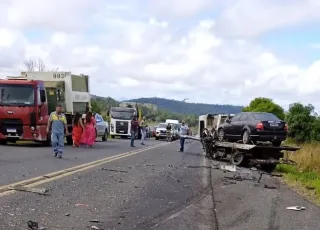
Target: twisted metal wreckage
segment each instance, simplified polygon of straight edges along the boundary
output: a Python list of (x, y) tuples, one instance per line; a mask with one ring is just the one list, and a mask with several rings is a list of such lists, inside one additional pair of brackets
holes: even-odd
[(210, 159), (217, 160), (228, 159), (232, 165), (239, 166), (243, 166), (247, 165), (256, 166), (262, 169), (269, 171), (273, 171), (277, 164), (295, 164), (294, 162), (288, 159), (284, 159), (285, 153), (284, 151), (290, 151), (294, 152), (300, 149), (300, 147), (287, 146), (283, 146), (275, 147), (268, 143), (246, 144), (235, 142), (221, 141), (223, 142), (218, 141), (216, 129), (212, 128), (210, 131), (208, 128), (204, 128), (197, 138), (197, 136), (183, 136), (187, 139), (195, 140), (200, 141), (202, 145), (207, 158)]

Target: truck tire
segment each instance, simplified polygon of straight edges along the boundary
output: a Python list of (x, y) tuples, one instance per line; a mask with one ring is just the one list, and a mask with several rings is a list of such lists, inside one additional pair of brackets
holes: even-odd
[(7, 144), (7, 140), (5, 139), (1, 140), (0, 141), (0, 145), (6, 145)]
[(245, 161), (245, 157), (244, 154), (240, 153), (242, 152), (234, 151), (236, 152), (232, 153), (230, 160), (230, 163), (237, 166), (241, 166), (244, 165)]
[(73, 142), (72, 135), (68, 135), (70, 136), (66, 136), (67, 145), (73, 145)]
[(108, 131), (109, 130), (105, 129), (105, 132), (103, 136), (102, 137), (102, 141), (106, 142), (108, 137)]

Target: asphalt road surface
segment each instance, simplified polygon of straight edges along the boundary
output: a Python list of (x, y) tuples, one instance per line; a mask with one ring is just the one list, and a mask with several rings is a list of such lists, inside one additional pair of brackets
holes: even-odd
[[(320, 230), (320, 209), (302, 198), (275, 179), (263, 174), (259, 184), (259, 172), (248, 169), (239, 169), (235, 172), (226, 172), (218, 168), (226, 163), (208, 161), (200, 154), (202, 150), (199, 144), (195, 142), (187, 144), (184, 153), (177, 152), (178, 142), (168, 143), (161, 141), (148, 140), (143, 147), (136, 143), (137, 148), (133, 149), (129, 147), (129, 140), (112, 140), (105, 143), (97, 143), (94, 149), (74, 149), (67, 146), (64, 159), (53, 158), (49, 147), (30, 147), (0, 146), (0, 190), (6, 187), (4, 185), (22, 181), (29, 181), (28, 188), (48, 189), (47, 195), (21, 191), (1, 191), (0, 196), (0, 230), (25, 230), (29, 220), (39, 223), (39, 227), (44, 227), (48, 230), (73, 229), (79, 230), (92, 229), (129, 229), (145, 230), (149, 229), (164, 230), (210, 229), (215, 230), (281, 230)], [(304, 206), (307, 210), (299, 211), (286, 210), (287, 206)], [(33, 178), (60, 170), (65, 170), (60, 173), (51, 174), (32, 182)], [(242, 178), (242, 181), (233, 180), (228, 177)], [(267, 189), (265, 185), (276, 188)]]

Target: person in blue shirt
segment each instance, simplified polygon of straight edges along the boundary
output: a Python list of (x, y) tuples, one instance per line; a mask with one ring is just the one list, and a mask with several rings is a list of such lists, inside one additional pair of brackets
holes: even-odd
[(185, 121), (180, 122), (182, 123), (180, 129), (180, 150), (178, 151), (183, 152), (184, 150), (185, 139), (184, 135), (187, 135), (189, 130), (189, 128), (185, 123)]
[(51, 128), (51, 141), (54, 153), (54, 157), (57, 157), (62, 158), (64, 143), (65, 132), (66, 130), (66, 135), (70, 134), (68, 132), (66, 116), (62, 113), (62, 108), (61, 104), (56, 106), (56, 111), (51, 113), (49, 119), (47, 127), (47, 133), (49, 134)]

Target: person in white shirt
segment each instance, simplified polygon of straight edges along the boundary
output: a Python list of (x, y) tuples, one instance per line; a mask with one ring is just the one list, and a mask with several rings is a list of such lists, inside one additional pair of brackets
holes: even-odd
[(180, 128), (180, 150), (178, 151), (182, 152), (184, 151), (185, 137), (183, 137), (183, 136), (188, 134), (189, 128), (185, 123), (185, 121), (182, 121), (182, 124)]

